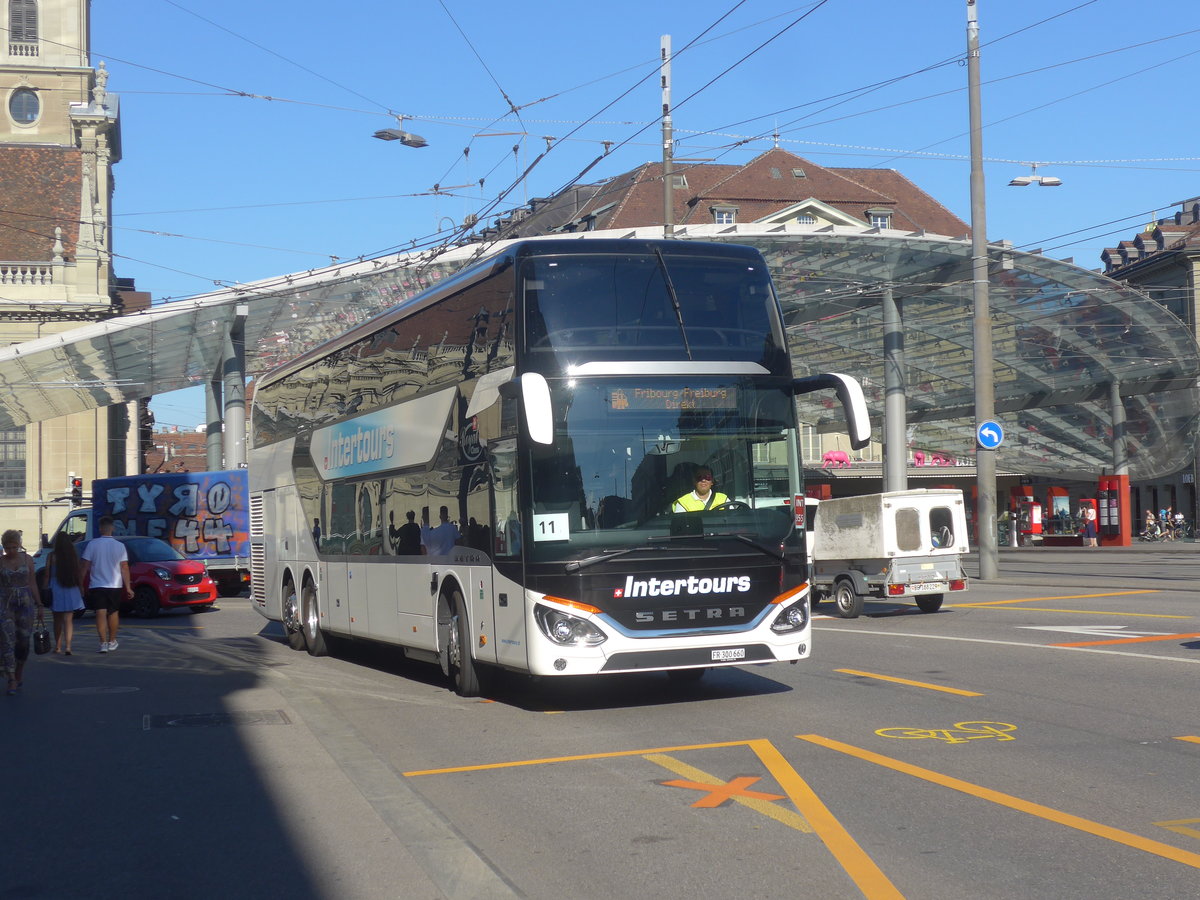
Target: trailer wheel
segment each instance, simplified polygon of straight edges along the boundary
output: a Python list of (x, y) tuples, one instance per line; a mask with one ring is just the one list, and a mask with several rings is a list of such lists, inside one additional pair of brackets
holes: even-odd
[(932, 613), (937, 612), (941, 607), (945, 596), (941, 594), (916, 595), (916, 603), (919, 609), (924, 613)]
[(833, 597), (838, 615), (843, 618), (858, 618), (862, 611), (864, 601), (862, 596), (855, 591), (853, 584), (849, 579), (839, 579), (834, 586)]

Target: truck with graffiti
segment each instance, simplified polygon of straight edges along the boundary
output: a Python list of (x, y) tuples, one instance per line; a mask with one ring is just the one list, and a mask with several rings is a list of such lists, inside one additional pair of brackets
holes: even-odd
[(39, 568), (58, 533), (64, 530), (74, 540), (90, 539), (98, 535), (97, 523), (105, 515), (113, 518), (115, 536), (134, 535), (161, 538), (187, 558), (204, 562), (223, 596), (237, 594), (249, 584), (249, 527), (247, 474), (245, 469), (213, 472), (154, 474), (97, 479), (92, 482), (91, 506), (73, 509), (44, 543), (38, 555)]

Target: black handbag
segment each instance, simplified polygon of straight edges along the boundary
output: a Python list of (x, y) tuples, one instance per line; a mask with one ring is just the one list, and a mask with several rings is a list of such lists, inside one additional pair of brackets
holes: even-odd
[(49, 631), (46, 627), (42, 612), (39, 609), (36, 626), (33, 632), (33, 645), (35, 654), (42, 655), (50, 652), (51, 648), (51, 636)]

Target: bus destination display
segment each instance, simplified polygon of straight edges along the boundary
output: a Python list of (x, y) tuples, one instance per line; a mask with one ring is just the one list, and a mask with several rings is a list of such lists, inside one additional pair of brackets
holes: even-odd
[(732, 409), (738, 405), (737, 388), (728, 386), (710, 387), (648, 387), (619, 388), (612, 391), (610, 397), (611, 409), (615, 411), (642, 411)]

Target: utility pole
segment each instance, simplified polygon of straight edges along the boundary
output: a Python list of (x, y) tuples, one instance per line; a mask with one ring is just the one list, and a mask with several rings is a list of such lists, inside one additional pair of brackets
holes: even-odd
[[(970, 194), (971, 212), (975, 429), (994, 417), (994, 371), (989, 296), (989, 268), (984, 187), (980, 87), (979, 30), (977, 15), (977, 0), (967, 0), (967, 61), (970, 131)], [(995, 580), (998, 576), (996, 516), (996, 472), (995, 449), (983, 449), (976, 438), (977, 494), (977, 536), (979, 551), (979, 576), (981, 580)]]
[(663, 173), (664, 197), (664, 238), (672, 238), (674, 233), (673, 192), (673, 126), (671, 112), (671, 35), (663, 35), (660, 39), (660, 49), (662, 64), (661, 86), (662, 93)]

